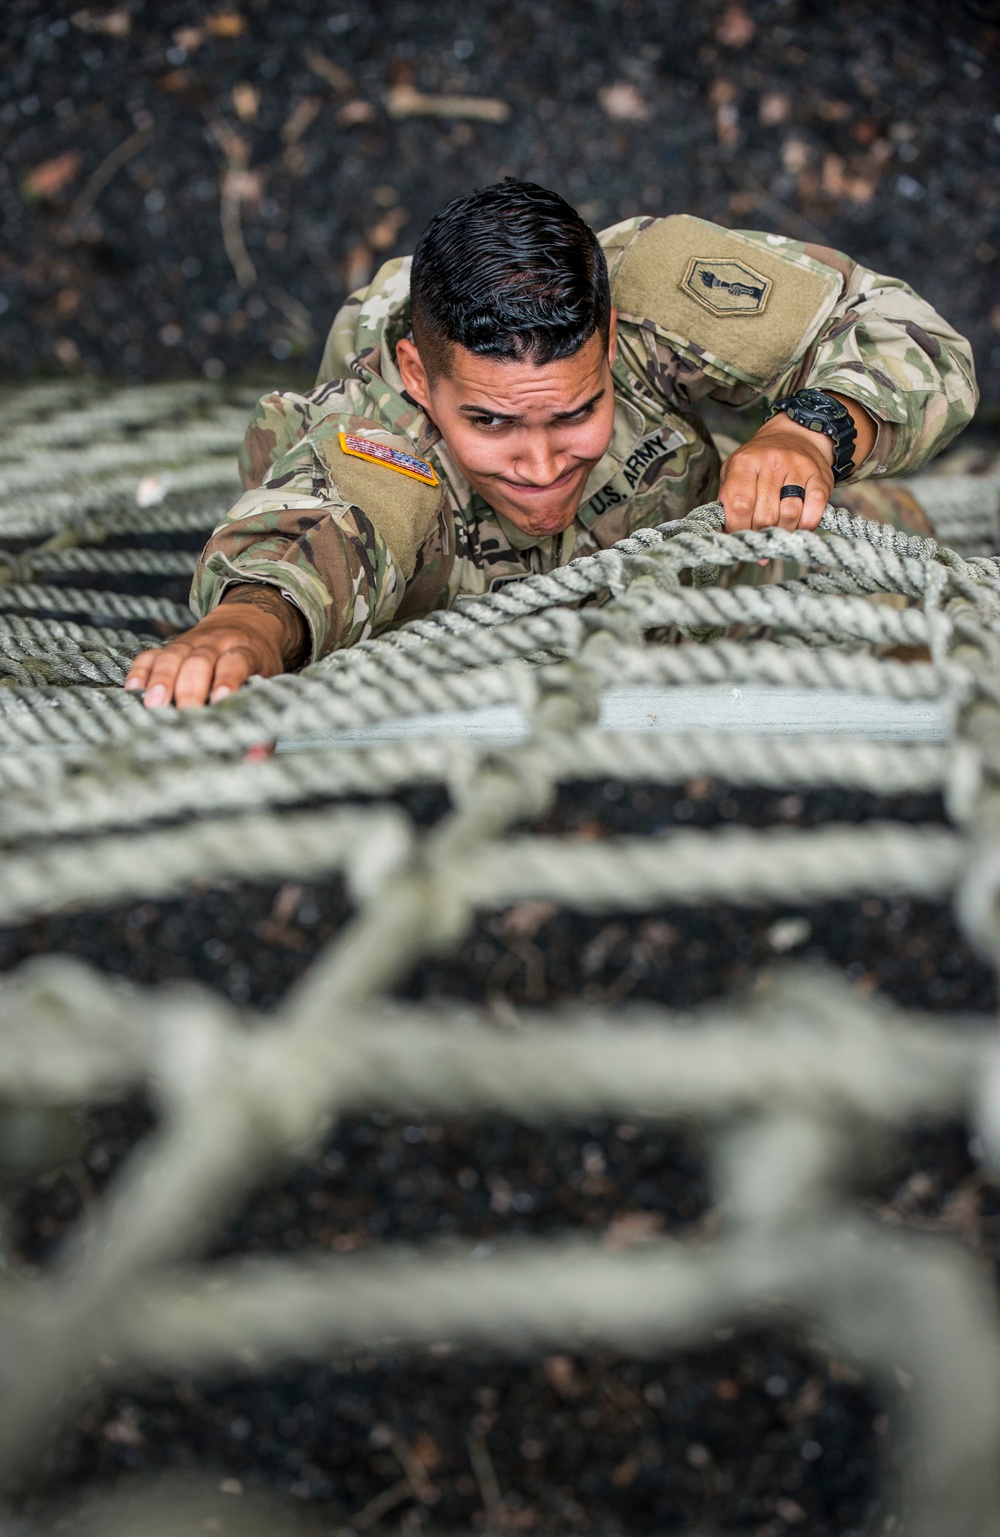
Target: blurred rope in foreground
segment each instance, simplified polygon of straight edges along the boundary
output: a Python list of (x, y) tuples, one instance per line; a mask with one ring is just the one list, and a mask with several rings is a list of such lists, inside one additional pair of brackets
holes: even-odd
[[(512, 1030), (490, 1015), (396, 1003), (389, 996), (416, 962), (461, 940), (479, 912), (534, 898), (592, 911), (648, 910), (663, 902), (801, 903), (862, 894), (954, 895), (963, 929), (990, 960), (1000, 961), (1000, 561), (978, 551), (997, 546), (992, 480), (940, 495), (951, 548), (829, 508), (820, 533), (724, 533), (717, 503), (602, 553), (328, 658), (297, 676), (257, 682), (210, 711), (148, 713), (114, 686), (148, 637), (126, 627), (135, 618), (175, 627), (196, 538), (225, 507), (246, 403), (201, 384), (93, 395), (66, 385), (35, 390), (0, 448), (0, 922), (22, 921), (63, 907), (163, 895), (219, 880), (345, 874), (355, 914), (274, 1014), (257, 1018), (202, 988), (130, 989), (65, 956), (33, 961), (1, 980), (0, 1096), (5, 1107), (75, 1107), (146, 1089), (160, 1119), (51, 1267), (34, 1276), (7, 1271), (0, 1299), (0, 1468), (9, 1485), (25, 1478), (85, 1391), (147, 1371), (233, 1370), (353, 1346), (448, 1341), (531, 1346), (585, 1339), (632, 1349), (697, 1341), (752, 1314), (824, 1330), (891, 1397), (907, 1373), (898, 1458), (886, 1460), (887, 1496), (911, 1537), (977, 1537), (998, 1532), (996, 1473), (1000, 1439), (1000, 1316), (987, 1275), (962, 1247), (866, 1221), (843, 1193), (859, 1147), (880, 1129), (942, 1115), (971, 1117), (987, 1158), (1000, 1159), (1000, 1041), (991, 1022), (909, 1014), (850, 989), (836, 975), (789, 967), (747, 1002), (717, 1003), (683, 1017), (652, 1005), (523, 1013)], [(199, 1265), (206, 1236), (277, 1160), (295, 1159), (344, 1112), (374, 1107), (428, 1113), (701, 1115), (712, 1127), (720, 1231), (695, 1246), (655, 1241), (633, 1251), (537, 1242), (484, 1259), (434, 1251)], [(695, 831), (594, 841), (517, 833), (551, 808), (561, 781), (612, 778), (681, 783), (695, 775), (773, 787), (823, 784), (893, 793), (941, 789), (951, 828), (884, 823), (803, 831)], [(948, 744), (601, 731), (596, 720), (609, 684), (750, 682), (942, 702), (957, 722)], [(516, 745), (438, 738), (353, 748), (310, 739), (410, 715), (514, 702), (528, 714), (530, 733)], [(394, 805), (343, 806), (418, 782), (445, 783), (453, 810), (427, 832)], [(718, 587), (727, 569), (776, 560), (795, 573), (767, 586)], [(304, 749), (247, 762), (248, 747), (306, 737)], [(113, 584), (155, 578), (173, 586), (155, 595), (117, 591)]]

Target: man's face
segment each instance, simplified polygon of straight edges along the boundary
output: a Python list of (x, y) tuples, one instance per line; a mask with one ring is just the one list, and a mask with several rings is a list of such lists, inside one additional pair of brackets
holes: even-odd
[(596, 333), (571, 357), (546, 364), (492, 360), (454, 345), (449, 373), (429, 378), (413, 342), (405, 338), (397, 346), (397, 359), (408, 393), (425, 409), (438, 428), (460, 471), (491, 507), (525, 533), (541, 537), (562, 532), (574, 519), (589, 473), (605, 452), (611, 439), (614, 407), (612, 372), (616, 343), (614, 314), (607, 348)]

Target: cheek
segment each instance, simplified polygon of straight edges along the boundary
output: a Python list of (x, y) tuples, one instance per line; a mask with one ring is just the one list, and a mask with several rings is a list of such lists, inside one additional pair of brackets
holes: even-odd
[(449, 435), (448, 441), (452, 454), (460, 464), (475, 472), (486, 473), (496, 472), (504, 467), (510, 454), (501, 438), (493, 438), (470, 430), (463, 424)]
[(609, 446), (613, 427), (613, 403), (611, 409), (602, 411), (587, 422), (568, 431), (559, 446), (580, 461), (595, 462), (601, 458)]

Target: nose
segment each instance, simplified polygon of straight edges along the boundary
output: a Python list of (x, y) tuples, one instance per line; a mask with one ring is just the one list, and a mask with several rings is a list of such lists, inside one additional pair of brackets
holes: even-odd
[(514, 475), (517, 479), (535, 486), (545, 486), (558, 479), (566, 469), (566, 457), (550, 440), (546, 433), (528, 435), (517, 446), (513, 465)]

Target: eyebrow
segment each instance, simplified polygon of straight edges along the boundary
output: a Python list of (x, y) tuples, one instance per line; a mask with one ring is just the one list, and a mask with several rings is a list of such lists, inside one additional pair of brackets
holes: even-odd
[[(459, 411), (470, 416), (481, 416), (488, 417), (505, 422), (512, 423), (522, 420), (519, 416), (502, 413), (488, 407), (471, 404), (465, 404), (459, 407)], [(601, 387), (596, 393), (587, 400), (568, 411), (554, 414), (553, 421), (559, 421), (566, 420), (579, 414), (583, 411), (599, 402), (604, 396), (606, 392), (605, 387)]]

